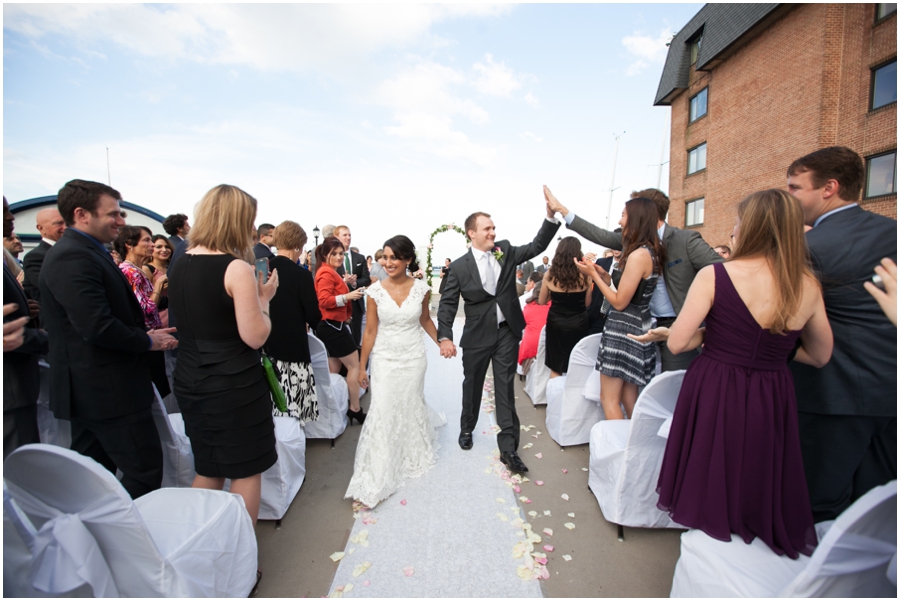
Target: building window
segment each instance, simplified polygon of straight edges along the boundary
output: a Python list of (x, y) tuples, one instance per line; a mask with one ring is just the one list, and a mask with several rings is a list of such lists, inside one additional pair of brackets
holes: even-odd
[(707, 144), (704, 143), (688, 151), (688, 168), (687, 173), (689, 175), (705, 169), (706, 167)]
[(876, 3), (876, 21), (880, 20), (888, 15), (896, 12), (897, 8), (897, 3)]
[(897, 99), (897, 80), (896, 59), (895, 59), (872, 70), (871, 99), (871, 109), (873, 110), (891, 103), (895, 103)]
[(708, 88), (704, 88), (703, 90), (690, 99), (690, 122), (692, 122), (707, 114), (707, 110)]
[(698, 58), (699, 52), (702, 46), (702, 34), (690, 42), (691, 65), (696, 64)]
[(704, 212), (705, 198), (698, 199), (686, 202), (685, 209), (685, 227), (689, 227), (702, 225), (704, 220)]
[(880, 196), (890, 195), (896, 193), (896, 150), (891, 152), (867, 158), (866, 164), (867, 169), (865, 198), (872, 198)]

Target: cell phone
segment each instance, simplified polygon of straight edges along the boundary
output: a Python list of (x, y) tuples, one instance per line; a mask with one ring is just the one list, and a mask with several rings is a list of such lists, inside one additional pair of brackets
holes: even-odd
[(877, 274), (876, 274), (872, 276), (872, 283), (878, 288), (883, 291), (885, 291), (885, 286), (883, 280), (881, 276)]
[(255, 272), (263, 274), (263, 284), (268, 280), (269, 270), (269, 265), (268, 258), (260, 258), (255, 261)]

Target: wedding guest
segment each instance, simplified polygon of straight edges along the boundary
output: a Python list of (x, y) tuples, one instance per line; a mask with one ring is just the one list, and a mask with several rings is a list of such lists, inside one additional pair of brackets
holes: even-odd
[[(120, 228), (114, 246), (117, 252), (125, 258), (117, 265), (128, 281), (143, 313), (145, 326), (149, 330), (157, 330), (164, 327), (159, 315), (158, 304), (165, 289), (168, 285), (168, 279), (164, 276), (152, 283), (140, 267), (153, 253), (152, 232), (144, 226), (126, 225)], [(165, 397), (171, 392), (166, 374), (164, 355), (162, 351), (150, 351), (147, 355), (152, 380), (161, 396)]]
[(545, 364), (551, 371), (551, 378), (567, 373), (570, 354), (574, 347), (588, 332), (588, 318), (586, 309), (591, 303), (591, 285), (590, 278), (579, 271), (575, 262), (582, 258), (581, 245), (577, 238), (570, 236), (565, 238), (558, 244), (553, 261), (543, 280), (538, 303), (544, 305), (552, 301), (546, 322), (546, 351)]
[[(670, 205), (670, 198), (660, 190), (653, 188), (632, 192), (631, 198), (649, 198), (657, 208), (657, 233), (669, 259), (661, 264), (663, 277), (658, 279), (650, 304), (650, 314), (660, 326), (668, 326), (673, 323), (682, 306), (691, 282), (700, 269), (713, 263), (721, 262), (722, 258), (704, 241), (699, 232), (675, 227), (665, 221)], [(600, 228), (588, 222), (561, 204), (545, 185), (544, 190), (549, 208), (562, 214), (568, 227), (588, 240), (612, 249), (623, 250), (623, 238), (621, 234)], [(664, 342), (658, 344), (663, 371), (685, 369), (698, 354), (699, 350), (677, 356), (669, 352)]]
[(318, 420), (318, 406), (307, 333), (309, 328), (315, 331), (321, 320), (313, 277), (308, 270), (302, 268), (297, 263), (308, 237), (300, 225), (292, 221), (284, 221), (274, 229), (273, 238), (278, 253), (269, 262), (269, 268), (279, 270), (279, 292), (270, 302), (272, 329), (264, 347), (266, 353), (272, 361), (287, 401), (288, 413), (283, 413), (273, 407), (273, 416), (289, 415), (304, 423)]
[(383, 251), (379, 249), (375, 252), (373, 265), (370, 271), (370, 278), (373, 282), (382, 280), (388, 277), (384, 267), (385, 262)]
[(19, 265), (21, 269), (22, 263), (18, 258), (19, 254), (23, 251), (23, 246), (21, 241), (16, 234), (11, 234), (13, 235), (4, 238), (4, 247), (16, 261)]
[[(608, 302), (599, 290), (595, 286), (592, 292), (591, 305), (588, 307), (589, 335), (602, 333), (610, 307)], [(599, 266), (607, 273), (612, 273), (614, 262), (619, 259), (616, 255), (621, 256), (621, 252), (608, 249), (604, 252), (603, 258), (596, 259), (595, 263)]]
[(549, 269), (549, 257), (543, 255), (542, 259), (542, 263), (536, 267), (536, 271), (543, 274)]
[(271, 224), (265, 223), (257, 228), (258, 241), (253, 248), (255, 259), (270, 258), (270, 259), (274, 256), (270, 248), (273, 244), (273, 233), (275, 226)]
[(827, 147), (797, 159), (787, 170), (787, 188), (801, 203), (806, 226), (812, 227), (805, 235), (814, 270), (821, 280), (825, 307), (834, 336), (834, 353), (830, 363), (819, 369), (793, 362), (790, 367), (794, 375), (803, 458), (815, 521), (834, 519), (867, 491), (897, 478), (897, 335), (876, 301), (862, 285), (871, 279), (873, 269), (885, 257), (897, 260), (897, 221), (863, 209), (856, 203), (866, 179), (863, 159), (847, 147)]
[[(334, 236), (340, 240), (344, 247), (343, 263), (337, 269), (337, 273), (342, 276), (345, 283), (351, 291), (363, 289), (371, 284), (370, 275), (364, 257), (351, 247), (352, 233), (347, 225), (338, 225), (334, 230)], [(350, 325), (351, 331), (358, 348), (361, 347), (362, 330), (365, 313), (365, 299), (361, 299), (351, 302), (352, 310)]]
[(723, 259), (728, 260), (731, 255), (731, 248), (725, 245), (720, 245), (713, 248)]
[(652, 340), (665, 337), (673, 354), (704, 345), (704, 352), (687, 368), (677, 401), (657, 487), (660, 508), (668, 511), (677, 524), (702, 530), (712, 538), (729, 542), (734, 532), (748, 544), (757, 536), (778, 555), (811, 555), (817, 540), (802, 459), (793, 379), (786, 361), (796, 347), (796, 360), (820, 368), (830, 360), (833, 343), (821, 289), (809, 265), (809, 256), (803, 233), (803, 214), (798, 200), (782, 190), (766, 190), (749, 195), (738, 205), (734, 252), (730, 261), (701, 269), (690, 288), (683, 309), (670, 330), (659, 328), (637, 339)]
[(363, 297), (365, 291), (361, 289), (350, 291), (342, 276), (337, 271), (344, 263), (344, 244), (337, 238), (332, 236), (324, 239), (322, 243), (316, 250), (316, 257), (318, 266), (315, 277), (315, 287), (322, 319), (317, 328), (316, 335), (324, 343), (329, 355), (329, 364), (331, 373), (340, 373), (341, 364), (347, 369), (346, 381), (349, 389), (349, 408), (347, 414), (351, 421), (355, 419), (362, 425), (366, 416), (359, 404), (359, 387), (357, 383), (360, 367), (356, 344), (347, 322), (352, 318), (352, 308), (351, 303)]
[(191, 227), (188, 221), (188, 216), (184, 214), (172, 214), (165, 218), (162, 225), (164, 230), (170, 237), (169, 239), (172, 243), (174, 248), (186, 240), (187, 236), (190, 231)]
[(262, 473), (277, 461), (271, 396), (258, 350), (266, 342), (271, 330), (269, 306), (278, 286), (278, 271), (274, 269), (266, 282), (253, 269), (252, 232), (257, 210), (257, 200), (237, 187), (223, 184), (211, 189), (197, 205), (188, 250), (172, 266), (169, 273), (172, 313), (178, 317), (180, 349), (175, 374), (175, 392), (191, 444), (196, 472), (193, 488), (222, 490), (226, 479), (231, 479), (231, 492), (240, 495), (254, 524), (259, 512)]
[(367, 268), (371, 271), (373, 264), (373, 257), (370, 255), (366, 255), (366, 260)]
[(622, 257), (611, 278), (617, 289), (612, 288), (603, 276), (606, 272), (593, 259), (576, 262), (582, 273), (590, 276), (611, 306), (603, 331), (603, 341), (598, 354), (597, 367), (601, 375), (601, 401), (606, 419), (623, 419), (622, 405), (627, 417), (631, 418), (638, 395), (638, 388), (646, 385), (654, 375), (656, 364), (656, 350), (653, 344), (639, 342), (628, 337), (628, 334), (640, 335), (646, 333), (651, 325), (650, 304), (666, 255), (657, 233), (657, 209), (653, 201), (646, 198), (633, 198), (626, 203), (619, 223), (622, 227)]
[(532, 272), (527, 281), (524, 293), (519, 296), (520, 307), (524, 310), (526, 305), (532, 298), (537, 302), (536, 289), (539, 294), (540, 288), (536, 288), (536, 284), (542, 281), (543, 277), (543, 273), (535, 271)]
[[(172, 258), (175, 250), (171, 241), (164, 235), (157, 234), (152, 237), (153, 245), (153, 252), (150, 260), (143, 265), (142, 270), (154, 285), (158, 279), (166, 276)], [(163, 287), (161, 296), (157, 304), (159, 311), (161, 321), (164, 327), (168, 327), (169, 323), (168, 314), (168, 287)]]
[[(542, 281), (538, 278), (536, 282), (532, 279), (528, 279), (533, 287), (533, 292), (523, 308), (523, 315), (526, 323), (519, 349), (518, 362), (520, 369), (520, 375), (527, 375), (533, 362), (537, 355), (541, 330), (545, 327), (552, 303), (540, 304), (538, 300), (542, 286)], [(540, 276), (540, 272), (533, 272), (532, 276)]]
[(447, 279), (446, 280), (446, 276), (450, 269), (451, 259), (446, 257), (445, 261), (444, 266), (441, 267), (440, 274), (440, 282), (438, 294), (443, 294)]
[(38, 212), (36, 216), (36, 227), (41, 235), (41, 240), (36, 247), (24, 255), (22, 263), (25, 271), (25, 278), (23, 284), (26, 294), (31, 298), (39, 302), (41, 301), (39, 282), (39, 278), (42, 265), (48, 251), (62, 236), (66, 228), (64, 219), (56, 207), (48, 207)]

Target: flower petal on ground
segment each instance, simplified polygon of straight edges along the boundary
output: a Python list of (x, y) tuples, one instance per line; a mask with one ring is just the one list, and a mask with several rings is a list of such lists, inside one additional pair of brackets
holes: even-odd
[(554, 550), (554, 546), (550, 545), (545, 545), (544, 544), (543, 549), (548, 552), (552, 552)]
[(371, 584), (370, 581), (371, 580), (366, 580), (363, 582), (363, 586), (369, 586)]
[(349, 592), (353, 590), (354, 586), (352, 583), (347, 583), (349, 584), (345, 585), (343, 593), (344, 592)]
[(567, 529), (572, 530), (575, 528), (575, 524), (570, 522), (568, 522), (563, 525), (567, 528)]
[(356, 548), (355, 547), (351, 547), (346, 554), (351, 555), (355, 552)]
[(498, 512), (497, 514), (496, 512), (496, 516), (502, 520), (500, 521), (506, 522), (508, 521), (508, 517), (504, 514)]
[(568, 472), (569, 471), (565, 468), (563, 468), (561, 469), (562, 473), (567, 474)]
[(551, 511), (549, 510), (544, 510), (543, 513), (545, 516), (549, 516), (551, 515)]
[(528, 443), (523, 446), (523, 450), (525, 450), (531, 448), (533, 445), (533, 443)]
[(414, 573), (415, 569), (411, 566), (410, 566), (403, 568), (403, 572), (407, 577), (411, 577)]
[(495, 500), (499, 503), (505, 503), (505, 499), (501, 498), (496, 498)]
[(536, 511), (529, 511), (528, 514), (530, 516), (533, 518), (537, 517), (537, 515), (538, 515)]
[(574, 512), (570, 512), (566, 514), (569, 516), (567, 517), (574, 518), (575, 518), (575, 516)]
[(544, 482), (536, 479), (535, 484), (539, 486), (543, 486)]
[(570, 500), (569, 499), (569, 496), (567, 494), (563, 493), (561, 496), (562, 499), (566, 501)]
[(407, 501), (406, 499), (402, 499), (400, 502), (401, 505), (405, 506), (407, 505)]
[(569, 555), (563, 555), (563, 559), (568, 562), (572, 560), (572, 557)]
[(345, 554), (344, 552), (335, 552), (329, 556), (332, 561), (336, 563), (344, 558)]
[(582, 467), (582, 469), (581, 467), (582, 471), (588, 471), (590, 470), (586, 467)]
[(542, 532), (545, 534), (547, 534), (549, 536), (553, 536), (553, 530), (549, 528), (544, 528)]
[(520, 493), (521, 491), (521, 487), (517, 485), (513, 485), (513, 489), (516, 493)]
[(541, 459), (542, 457), (542, 453), (538, 452), (540, 453), (536, 453), (535, 456), (536, 458)]

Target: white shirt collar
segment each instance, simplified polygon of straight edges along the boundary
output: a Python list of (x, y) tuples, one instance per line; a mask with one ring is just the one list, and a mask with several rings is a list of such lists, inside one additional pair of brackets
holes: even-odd
[(476, 260), (481, 260), (482, 256), (492, 251), (483, 251), (479, 249), (477, 249), (473, 246), (471, 250)]
[(45, 237), (42, 237), (42, 240), (51, 246), (55, 245), (56, 241), (49, 239)]
[(853, 207), (858, 206), (858, 203), (852, 203), (847, 205), (837, 208), (822, 215), (816, 220), (813, 226), (814, 227), (818, 226), (822, 220), (836, 213), (849, 209)]

